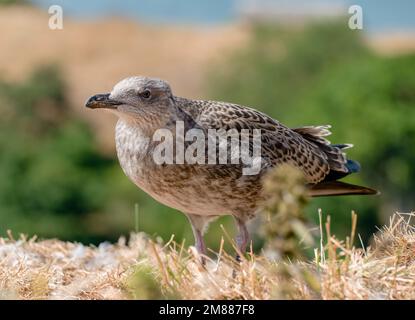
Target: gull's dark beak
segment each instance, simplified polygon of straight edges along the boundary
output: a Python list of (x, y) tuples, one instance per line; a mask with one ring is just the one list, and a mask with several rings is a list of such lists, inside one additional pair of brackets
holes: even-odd
[(116, 109), (118, 105), (122, 104), (121, 102), (114, 100), (110, 99), (110, 94), (108, 93), (106, 94), (97, 94), (93, 96), (88, 99), (85, 105), (88, 108), (93, 108), (91, 109), (99, 108)]

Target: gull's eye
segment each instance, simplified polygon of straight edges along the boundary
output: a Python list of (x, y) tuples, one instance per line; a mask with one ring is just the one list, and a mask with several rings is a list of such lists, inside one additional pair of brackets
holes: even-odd
[(140, 96), (145, 99), (147, 99), (151, 98), (151, 91), (148, 89), (144, 90), (144, 91), (140, 93)]

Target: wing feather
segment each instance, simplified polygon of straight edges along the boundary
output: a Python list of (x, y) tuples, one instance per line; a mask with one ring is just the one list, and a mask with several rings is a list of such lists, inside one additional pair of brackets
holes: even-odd
[[(317, 183), (323, 180), (329, 173), (332, 166), (336, 167), (336, 170), (344, 170), (340, 163), (344, 161), (339, 148), (329, 148), (330, 145), (324, 137), (330, 134), (327, 126), (292, 129), (285, 126), (276, 120), (254, 109), (231, 103), (213, 101), (191, 100), (180, 98), (179, 103), (180, 107), (194, 119), (201, 126), (205, 128), (220, 129), (236, 129), (240, 132), (243, 129), (261, 129), (261, 156), (272, 166), (288, 163), (297, 167), (302, 170), (306, 178), (309, 183)], [(338, 162), (331, 159), (339, 157)]]

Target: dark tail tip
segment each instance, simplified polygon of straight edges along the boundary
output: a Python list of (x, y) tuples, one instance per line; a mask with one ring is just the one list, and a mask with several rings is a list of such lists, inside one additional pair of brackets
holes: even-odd
[(360, 164), (356, 161), (352, 160), (347, 160), (346, 166), (348, 170), (348, 173), (354, 173), (359, 172), (361, 168)]

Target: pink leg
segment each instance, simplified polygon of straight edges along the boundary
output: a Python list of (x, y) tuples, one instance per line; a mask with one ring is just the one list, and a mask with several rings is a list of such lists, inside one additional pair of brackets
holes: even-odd
[(198, 252), (203, 255), (207, 255), (207, 250), (204, 241), (202, 233), (200, 230), (193, 230), (194, 235), (195, 239), (195, 246)]
[(186, 214), (190, 222), (192, 229), (195, 241), (195, 246), (198, 252), (203, 255), (207, 255), (207, 250), (204, 242), (203, 235), (206, 223), (206, 219), (204, 217), (190, 214)]
[[(249, 233), (247, 229), (245, 221), (239, 218), (235, 217), (235, 220), (237, 224), (238, 230), (238, 234), (236, 238), (236, 243), (241, 254), (245, 254), (246, 250), (249, 240)], [(240, 261), (240, 257), (238, 253), (236, 257), (236, 258), (239, 262)]]

